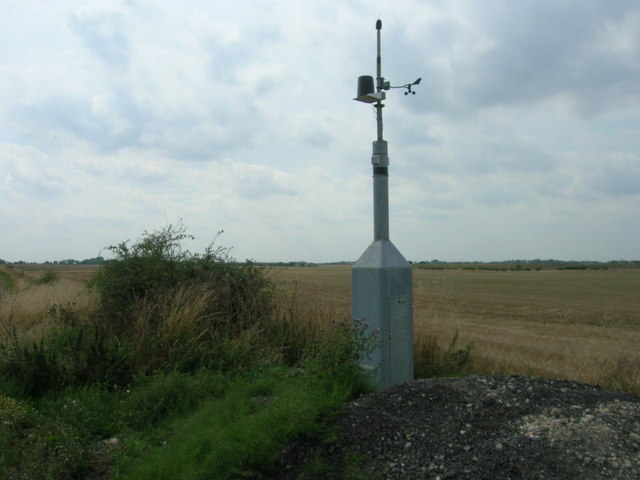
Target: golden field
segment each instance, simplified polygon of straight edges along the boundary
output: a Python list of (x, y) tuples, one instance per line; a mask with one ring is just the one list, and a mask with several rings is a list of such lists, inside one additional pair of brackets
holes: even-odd
[[(414, 268), (414, 339), (418, 356), (435, 341), (444, 350), (458, 331), (458, 348), (472, 341), (473, 371), (481, 373), (523, 374), (568, 379), (640, 393), (640, 268), (613, 268), (598, 270), (545, 270), (499, 271), (452, 269), (434, 270)], [(272, 268), (272, 277), (279, 282), (296, 286), (303, 301), (324, 303), (331, 306), (339, 316), (350, 316), (350, 266)]]
[[(91, 278), (97, 267), (93, 266), (23, 266), (19, 265), (14, 267), (0, 267), (0, 274), (4, 273), (4, 277), (12, 280), (14, 288), (10, 291), (0, 283), (0, 343), (4, 340), (14, 328), (20, 338), (30, 341), (38, 341), (42, 336), (52, 325), (50, 311), (53, 304), (70, 306), (80, 316), (88, 314), (94, 305), (95, 297), (87, 288), (87, 283)], [(50, 283), (38, 283), (47, 270), (55, 273), (58, 279)]]
[[(613, 268), (597, 270), (543, 270), (501, 271), (453, 269), (435, 270), (414, 268), (414, 326), (417, 360), (436, 344), (443, 351), (458, 331), (458, 349), (472, 341), (473, 372), (521, 374), (569, 379), (640, 393), (640, 268)], [(7, 271), (15, 281), (14, 291), (0, 290), (0, 342), (13, 327), (23, 339), (37, 340), (51, 325), (49, 311), (53, 303), (63, 304), (74, 302), (73, 309), (81, 315), (90, 311), (95, 300), (85, 286), (96, 267), (70, 266), (16, 268)], [(279, 297), (284, 310), (296, 310), (296, 317), (320, 324), (349, 318), (351, 289), (350, 266), (268, 267), (269, 275), (286, 294)], [(43, 276), (45, 269), (57, 272), (58, 281), (39, 285), (36, 280)]]

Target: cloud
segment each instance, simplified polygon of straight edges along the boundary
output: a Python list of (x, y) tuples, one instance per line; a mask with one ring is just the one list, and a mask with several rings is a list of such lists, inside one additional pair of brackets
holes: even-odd
[(403, 62), (403, 67), (394, 70), (407, 71), (407, 64), (423, 74), (424, 81), (415, 102), (409, 105), (412, 110), (425, 109), (456, 114), (499, 106), (526, 105), (561, 97), (569, 110), (579, 116), (594, 116), (640, 95), (640, 17), (635, 3), (627, 1), (585, 5), (578, 1), (554, 2), (544, 1), (508, 2), (488, 1), (478, 5), (467, 5), (463, 9), (460, 2), (449, 2), (436, 8), (429, 8), (431, 15), (418, 16), (413, 22), (423, 21), (397, 40), (405, 56), (391, 60), (393, 66)]
[[(2, 256), (15, 258), (95, 256), (96, 249), (181, 219), (206, 243), (219, 229), (240, 258), (325, 260), (357, 258), (372, 236), (371, 145), (377, 131), (372, 109), (353, 100), (358, 75), (375, 74), (375, 19), (364, 2), (298, 1), (196, 4), (187, 9), (175, 3), (127, 3), (43, 6), (26, 0), (3, 10), (7, 26), (0, 34), (3, 59), (0, 78), (0, 210), (3, 224), (35, 240), (28, 245), (1, 240)], [(423, 77), (414, 97), (392, 89), (384, 106), (384, 134), (390, 145), (391, 236), (408, 258), (495, 259), (502, 257), (573, 257), (577, 242), (582, 258), (636, 257), (640, 236), (638, 152), (640, 148), (640, 9), (635, 2), (482, 1), (420, 2), (405, 0), (381, 8), (383, 75), (396, 86)]]
[(70, 30), (79, 37), (83, 44), (108, 67), (121, 69), (127, 67), (130, 62), (130, 52), (131, 48), (129, 39), (126, 33), (125, 17), (119, 13), (101, 13), (103, 14), (81, 15), (70, 14), (68, 21)]
[(595, 164), (593, 169), (587, 171), (587, 184), (597, 192), (601, 194), (613, 197), (623, 197), (636, 196), (640, 195), (640, 159), (637, 155), (619, 154), (611, 154)]

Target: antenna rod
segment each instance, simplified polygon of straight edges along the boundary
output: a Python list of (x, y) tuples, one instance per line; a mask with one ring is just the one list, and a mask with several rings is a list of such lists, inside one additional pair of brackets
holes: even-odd
[[(376, 23), (377, 37), (377, 78), (379, 81), (382, 77), (381, 72), (381, 33), (382, 23), (379, 18)], [(382, 91), (382, 86), (380, 82), (378, 82), (377, 89), (378, 92)]]
[[(377, 80), (376, 78), (377, 87), (376, 92), (383, 92), (383, 79), (381, 71), (381, 33), (382, 23), (379, 18), (376, 23), (377, 37), (377, 56), (376, 60), (377, 68)], [(382, 109), (384, 106), (380, 99), (376, 105), (376, 109), (377, 113), (376, 117), (377, 121), (377, 127), (378, 141), (383, 140), (383, 132)]]
[[(373, 171), (374, 229), (374, 241), (383, 240), (389, 241), (388, 169), (389, 162), (387, 142), (383, 140), (383, 125), (382, 110), (384, 106), (381, 100), (377, 100), (375, 107), (376, 109), (377, 131), (377, 141), (373, 142), (373, 153), (372, 157)], [(382, 24), (381, 20), (377, 20), (376, 24), (377, 34), (377, 93), (384, 91), (384, 79), (381, 73), (381, 32)]]

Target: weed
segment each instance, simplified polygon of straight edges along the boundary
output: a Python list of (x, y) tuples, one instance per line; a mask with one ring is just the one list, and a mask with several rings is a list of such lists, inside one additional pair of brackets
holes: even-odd
[(333, 322), (332, 328), (326, 330), (314, 342), (310, 342), (303, 363), (304, 368), (313, 376), (320, 379), (327, 379), (338, 384), (343, 383), (352, 387), (355, 394), (365, 393), (373, 391), (372, 384), (359, 365), (361, 360), (370, 355), (373, 351), (381, 346), (382, 342), (376, 331), (370, 331), (369, 326), (357, 318), (352, 321)]
[(3, 289), (9, 292), (13, 292), (16, 288), (16, 284), (15, 280), (11, 274), (3, 269), (0, 269), (0, 292)]
[(81, 433), (74, 427), (55, 418), (45, 418), (26, 403), (4, 396), (0, 396), (0, 478), (82, 478), (88, 467), (88, 451), (83, 444)]
[(77, 313), (72, 309), (76, 302), (68, 301), (69, 302), (60, 303), (54, 302), (49, 309), (48, 314), (50, 318), (56, 325), (60, 326), (73, 327), (77, 325), (79, 321)]
[(0, 346), (0, 380), (20, 379), (13, 384), (19, 385), (20, 394), (29, 397), (40, 397), (52, 390), (60, 390), (68, 386), (96, 384), (109, 385), (121, 385), (129, 382), (133, 374), (133, 366), (126, 348), (122, 345), (109, 340), (100, 326), (83, 325), (72, 327), (64, 327), (53, 331), (39, 342), (25, 346), (21, 346), (17, 337), (12, 337), (12, 343)]
[(628, 354), (626, 355), (620, 355), (609, 363), (609, 370), (605, 376), (600, 381), (605, 387), (629, 392), (637, 394), (640, 394), (640, 375), (638, 372), (638, 355)]
[(174, 371), (165, 374), (159, 373), (147, 378), (137, 379), (135, 388), (128, 393), (122, 401), (122, 409), (125, 416), (124, 420), (129, 427), (138, 430), (156, 426), (169, 417), (174, 417), (193, 410), (203, 399), (220, 397), (227, 388), (228, 380), (226, 376), (203, 370), (192, 375), (187, 375)]
[(35, 283), (40, 285), (44, 285), (53, 283), (59, 280), (59, 275), (54, 271), (50, 270), (46, 270), (42, 276), (33, 283)]
[(462, 348), (457, 348), (457, 344), (459, 332), (456, 330), (447, 348), (443, 349), (437, 345), (436, 337), (429, 337), (426, 341), (423, 339), (414, 351), (414, 359), (416, 375), (417, 378), (423, 378), (447, 376), (462, 376), (468, 374), (471, 368), (473, 360), (472, 355), (473, 343), (469, 342)]

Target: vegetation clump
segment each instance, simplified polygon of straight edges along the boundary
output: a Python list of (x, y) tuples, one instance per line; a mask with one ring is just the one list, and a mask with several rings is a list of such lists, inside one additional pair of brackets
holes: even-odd
[(42, 276), (34, 282), (37, 284), (43, 285), (50, 284), (57, 281), (59, 279), (59, 275), (55, 272), (51, 270), (46, 270)]
[[(180, 225), (145, 234), (136, 242), (123, 242), (109, 248), (114, 258), (104, 262), (89, 285), (98, 299), (90, 315), (79, 315), (73, 302), (52, 303), (45, 320), (50, 327), (38, 342), (24, 340), (13, 325), (3, 321), (5, 339), (0, 345), (0, 478), (88, 478), (110, 470), (115, 478), (234, 478), (270, 468), (284, 442), (297, 434), (309, 434), (319, 428), (318, 421), (352, 396), (369, 388), (367, 380), (356, 364), (370, 343), (350, 321), (338, 322), (324, 332), (309, 327), (291, 311), (279, 309), (276, 288), (261, 267), (233, 262), (225, 248), (209, 246), (203, 254), (192, 254), (181, 246), (190, 237)], [(57, 272), (44, 273), (42, 284), (56, 283)], [(185, 445), (191, 445), (190, 455), (185, 456)]]

